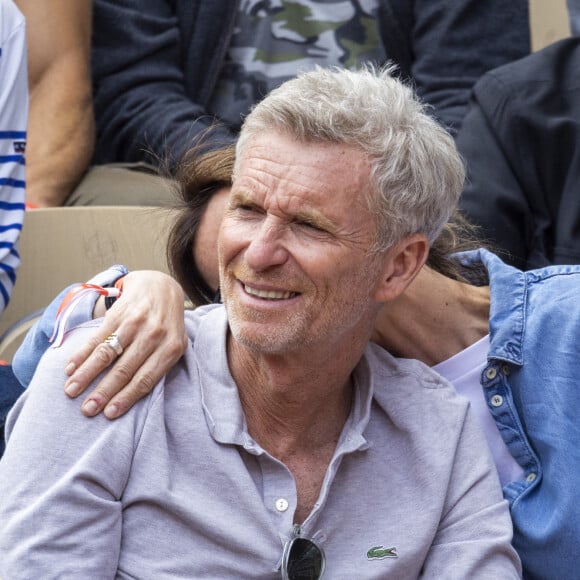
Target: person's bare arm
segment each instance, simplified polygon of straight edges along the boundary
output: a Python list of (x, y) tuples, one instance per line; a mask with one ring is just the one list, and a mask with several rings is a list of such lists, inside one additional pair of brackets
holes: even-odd
[(90, 67), (92, 2), (88, 0), (48, 0), (41, 2), (34, 0), (14, 0), (26, 18), (27, 27), (30, 106), (27, 148), (27, 201), (41, 207), (60, 206), (80, 180), (90, 161), (94, 147), (94, 124)]

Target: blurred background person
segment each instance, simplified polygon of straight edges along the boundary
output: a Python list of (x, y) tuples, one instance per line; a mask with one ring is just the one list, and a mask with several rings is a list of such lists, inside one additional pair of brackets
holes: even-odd
[(300, 72), (318, 65), (354, 68), (370, 61), (380, 66), (391, 60), (398, 65), (401, 77), (411, 82), (422, 99), (432, 107), (431, 113), (455, 133), (461, 125), (472, 86), (485, 71), (530, 53), (528, 0), (451, 0), (446, 2), (395, 0), (301, 0), (293, 3), (225, 0), (201, 1), (181, 0), (94, 0), (93, 63), (94, 99), (97, 131), (94, 166), (66, 203), (71, 205), (172, 204), (171, 189), (157, 176), (159, 164), (166, 161), (170, 166), (210, 126), (219, 123), (220, 130), (212, 132), (213, 147), (235, 140), (244, 115), (273, 88)]
[(14, 0), (26, 19), (28, 50), (28, 65), (30, 92), (30, 109), (27, 154), (27, 188), (26, 197), (29, 204), (40, 207), (58, 206), (63, 204), (86, 171), (94, 151), (94, 121), (90, 69), (92, 4), (90, 0), (50, 0), (42, 3), (32, 0)]
[[(25, 205), (25, 155), (28, 108), (28, 99), (25, 28), (25, 22), (21, 13), (11, 0), (0, 0), (0, 314), (4, 311), (9, 301), (14, 285), (20, 258), (18, 251), (18, 242), (23, 224)], [(0, 363), (0, 454), (3, 449), (3, 426), (6, 415), (22, 388), (12, 373), (11, 367)]]
[(580, 37), (570, 37), (552, 44), (524, 58), (486, 73), (475, 86), (470, 107), (456, 141), (459, 149), (466, 162), (468, 179), (460, 201), (461, 210), (481, 229), (481, 235), (492, 243), (505, 261), (524, 270), (555, 264), (580, 264)]
[(18, 241), (22, 227), (25, 205), (25, 157), (28, 104), (25, 23), (23, 16), (11, 0), (1, 0), (0, 5), (0, 313), (6, 308), (14, 285), (17, 270), (20, 260), (18, 252)]

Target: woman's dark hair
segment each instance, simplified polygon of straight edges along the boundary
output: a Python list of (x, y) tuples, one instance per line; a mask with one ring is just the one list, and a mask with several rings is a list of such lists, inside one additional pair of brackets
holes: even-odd
[(174, 174), (178, 189), (179, 205), (177, 206), (178, 216), (170, 231), (167, 249), (167, 259), (171, 273), (182, 286), (188, 298), (197, 306), (212, 302), (216, 290), (211, 288), (201, 274), (194, 259), (193, 248), (200, 223), (210, 199), (221, 188), (230, 186), (235, 156), (235, 149), (233, 145), (218, 149), (201, 151), (199, 147), (194, 147), (186, 153), (177, 167)]
[(484, 247), (491, 249), (489, 244), (485, 243), (479, 235), (479, 228), (467, 220), (459, 210), (455, 211), (436, 240), (431, 245), (426, 265), (441, 274), (449, 278), (463, 282), (478, 285), (487, 284), (487, 272), (482, 265), (468, 266), (461, 263), (456, 254), (464, 251), (473, 250)]

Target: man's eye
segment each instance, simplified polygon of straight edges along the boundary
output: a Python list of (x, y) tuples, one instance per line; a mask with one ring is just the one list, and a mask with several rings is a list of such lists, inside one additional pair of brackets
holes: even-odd
[(244, 213), (257, 213), (257, 210), (258, 211), (256, 207), (248, 204), (239, 204), (241, 205), (237, 205), (234, 209), (237, 211)]
[(326, 233), (326, 231), (322, 227), (317, 224), (313, 222), (305, 221), (301, 221), (297, 223), (303, 227), (314, 232), (321, 233)]

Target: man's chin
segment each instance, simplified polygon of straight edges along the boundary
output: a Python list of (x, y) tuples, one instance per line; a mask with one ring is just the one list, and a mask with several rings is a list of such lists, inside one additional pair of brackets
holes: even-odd
[(234, 340), (240, 345), (253, 352), (267, 354), (281, 354), (289, 351), (289, 347), (287, 341), (281, 341), (272, 336), (261, 333), (238, 331), (231, 329)]
[(265, 325), (256, 324), (232, 323), (230, 320), (230, 330), (233, 338), (238, 344), (251, 351), (257, 353), (273, 355), (277, 355), (288, 354), (303, 348), (305, 344), (303, 339), (299, 340), (292, 336), (295, 333), (289, 332), (287, 325), (278, 328), (271, 324)]

